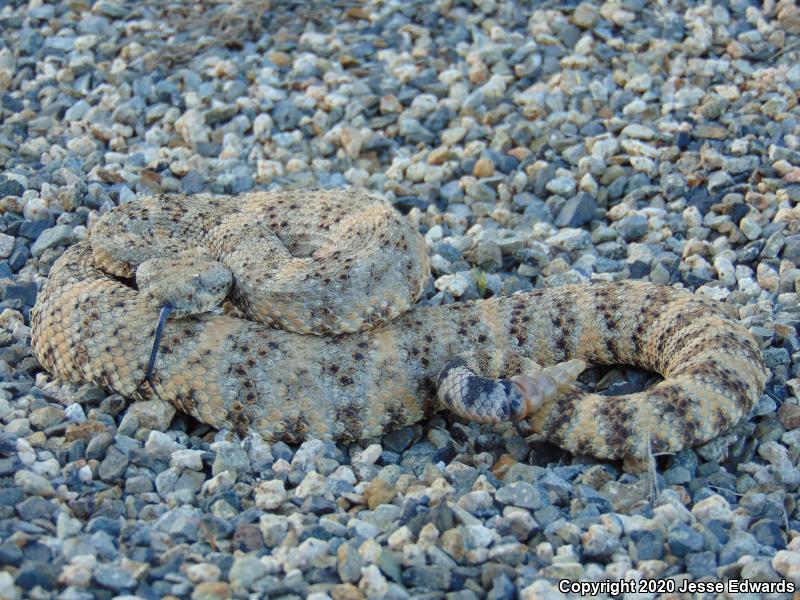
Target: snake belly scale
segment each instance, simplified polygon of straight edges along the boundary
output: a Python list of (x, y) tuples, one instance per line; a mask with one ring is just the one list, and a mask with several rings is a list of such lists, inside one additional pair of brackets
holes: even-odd
[[(440, 403), (466, 418), (481, 421), (523, 420), (531, 431), (573, 453), (607, 459), (642, 457), (647, 451), (668, 452), (707, 441), (734, 425), (758, 401), (767, 377), (760, 349), (750, 334), (720, 304), (679, 289), (634, 281), (565, 286), (441, 306), (415, 306), (430, 271), (423, 238), (389, 205), (359, 192), (295, 192), (283, 191), (220, 199), (157, 196), (138, 200), (104, 214), (87, 239), (68, 249), (53, 266), (32, 313), (32, 344), (38, 361), (55, 376), (77, 383), (90, 382), (134, 399), (157, 396), (212, 427), (256, 431), (268, 439), (297, 442), (311, 436), (346, 441), (371, 437), (420, 420)], [(659, 373), (665, 380), (641, 392), (618, 397), (586, 393), (571, 384), (587, 363), (635, 365)], [(148, 375), (159, 311), (166, 304), (173, 308)], [(244, 318), (211, 310), (227, 298), (235, 302)]]

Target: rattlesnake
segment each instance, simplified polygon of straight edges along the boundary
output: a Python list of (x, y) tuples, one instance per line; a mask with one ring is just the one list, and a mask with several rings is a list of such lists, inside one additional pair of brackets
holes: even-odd
[[(737, 422), (761, 396), (766, 374), (760, 350), (751, 335), (716, 302), (679, 289), (634, 281), (564, 286), (475, 301), (436, 306), (413, 306), (430, 274), (424, 239), (390, 205), (361, 193), (281, 191), (218, 199), (159, 195), (120, 206), (99, 219), (89, 238), (72, 247), (56, 262), (32, 312), (32, 345), (40, 364), (57, 376), (77, 383), (90, 382), (132, 398), (159, 397), (213, 427), (259, 432), (266, 438), (297, 442), (310, 436), (347, 441), (374, 436), (417, 421), (441, 403), (468, 418), (483, 421), (523, 420), (525, 428), (573, 453), (604, 458), (641, 458), (648, 452), (674, 451), (707, 441)], [(570, 384), (588, 363), (637, 365), (663, 375), (664, 380), (643, 392), (617, 397), (586, 393)], [(227, 297), (237, 303), (239, 315), (212, 310)], [(159, 309), (166, 304), (174, 311), (158, 335)]]

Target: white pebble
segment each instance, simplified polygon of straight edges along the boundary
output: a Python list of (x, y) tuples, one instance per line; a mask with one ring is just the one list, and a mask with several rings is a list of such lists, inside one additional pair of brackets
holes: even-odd
[(469, 286), (469, 282), (466, 276), (461, 273), (457, 273), (440, 276), (434, 283), (435, 288), (442, 291), (450, 294), (456, 298), (461, 297), (466, 291)]
[(64, 411), (65, 413), (65, 417), (68, 421), (76, 423), (82, 423), (86, 421), (86, 415), (81, 405), (77, 403), (74, 403), (67, 406)]
[(274, 510), (280, 507), (286, 498), (287, 494), (282, 481), (277, 479), (260, 482), (257, 486), (254, 491), (256, 507), (263, 510)]
[(13, 250), (15, 239), (15, 237), (4, 234), (0, 234), (0, 258), (6, 258), (10, 255)]
[(203, 467), (202, 460), (202, 456), (203, 452), (201, 450), (183, 449), (173, 451), (170, 458), (170, 466), (176, 470), (189, 469), (195, 471), (202, 471)]

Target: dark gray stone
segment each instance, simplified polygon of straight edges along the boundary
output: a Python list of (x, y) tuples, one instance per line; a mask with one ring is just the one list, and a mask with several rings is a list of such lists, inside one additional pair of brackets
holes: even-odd
[(121, 524), (118, 519), (111, 518), (106, 516), (101, 516), (92, 519), (87, 523), (85, 529), (86, 533), (92, 534), (98, 531), (103, 531), (113, 537), (117, 537), (120, 533), (121, 529)]
[(128, 457), (116, 446), (110, 446), (107, 451), (106, 456), (100, 464), (98, 471), (100, 478), (105, 481), (115, 481), (121, 477), (129, 463)]
[(651, 271), (650, 265), (642, 261), (636, 261), (633, 262), (628, 265), (629, 271), (629, 277), (632, 279), (642, 279), (649, 275)]
[(108, 565), (98, 565), (94, 577), (95, 581), (101, 586), (114, 591), (130, 590), (137, 585), (137, 580), (133, 577), (131, 573), (119, 567)]
[(301, 506), (301, 511), (305, 513), (318, 515), (329, 514), (336, 512), (337, 506), (334, 501), (316, 495), (307, 497)]
[(450, 584), (451, 576), (451, 572), (445, 569), (437, 568), (430, 566), (415, 565), (406, 569), (402, 574), (402, 581), (405, 586), (411, 588), (420, 588), (434, 591), (438, 590), (442, 591), (447, 590)]
[(763, 350), (764, 361), (768, 367), (773, 368), (779, 365), (788, 365), (790, 361), (790, 356), (788, 350), (781, 348), (770, 347)]
[(577, 489), (577, 495), (578, 497), (586, 507), (593, 505), (596, 506), (600, 513), (605, 513), (612, 512), (613, 509), (610, 501), (594, 489), (586, 485), (579, 485)]
[[(201, 514), (197, 508), (187, 506), (183, 506), (165, 513), (158, 519), (157, 525), (158, 529), (167, 533), (177, 542), (185, 541), (188, 542), (193, 542), (199, 539), (201, 523)], [(221, 524), (211, 515), (207, 515), (207, 518), (202, 520), (208, 525), (212, 525), (216, 528)], [(228, 525), (227, 529), (232, 533), (233, 527)]]
[(555, 225), (559, 227), (579, 227), (592, 220), (596, 214), (597, 206), (596, 201), (587, 193), (583, 192), (571, 198), (564, 204), (555, 221)]
[(425, 120), (424, 127), (432, 132), (437, 133), (444, 129), (455, 116), (452, 110), (448, 107), (442, 106), (431, 113)]
[(495, 498), (500, 502), (507, 505), (511, 505), (532, 510), (537, 510), (542, 508), (549, 503), (547, 493), (540, 484), (533, 484), (523, 481), (518, 481), (513, 483), (506, 485), (496, 491)]
[(232, 195), (236, 195), (244, 193), (249, 191), (253, 189), (254, 185), (253, 179), (249, 176), (239, 176), (234, 178), (230, 185), (230, 192)]
[(10, 196), (21, 197), (26, 189), (20, 183), (15, 180), (11, 180), (3, 178), (0, 178), (0, 197)]
[(8, 258), (8, 264), (13, 272), (17, 272), (24, 267), (30, 255), (30, 251), (27, 245), (19, 240), (17, 240), (11, 254)]
[(181, 180), (180, 189), (181, 193), (186, 194), (196, 194), (200, 192), (204, 189), (204, 179), (196, 170), (189, 170)]
[(204, 116), (206, 125), (211, 126), (229, 121), (232, 117), (236, 115), (238, 111), (238, 107), (234, 104), (224, 104), (215, 106), (205, 111)]
[(464, 193), (462, 188), (457, 180), (452, 180), (443, 185), (440, 189), (439, 192), (442, 198), (449, 204), (461, 202), (464, 198)]
[(607, 190), (608, 196), (612, 199), (618, 199), (622, 197), (625, 191), (627, 184), (628, 179), (624, 176), (621, 176), (616, 179), (608, 186)]
[(6, 286), (3, 290), (2, 300), (6, 301), (13, 300), (19, 300), (23, 306), (31, 307), (34, 305), (37, 293), (37, 287), (35, 282), (22, 282)]
[(18, 469), (22, 468), (22, 464), (17, 458), (12, 456), (13, 457), (0, 458), (0, 477), (4, 477), (13, 476)]
[(19, 515), (26, 521), (31, 521), (35, 519), (50, 519), (56, 508), (54, 504), (44, 498), (37, 496), (32, 496), (23, 501), (16, 504), (15, 508)]
[(68, 225), (57, 225), (43, 231), (31, 247), (31, 254), (35, 257), (39, 257), (46, 250), (53, 247), (70, 244), (74, 238), (73, 228)]
[(422, 212), (426, 211), (430, 203), (422, 198), (414, 196), (405, 196), (397, 198), (393, 203), (393, 206), (403, 214), (408, 214), (412, 208), (419, 208)]
[(519, 161), (510, 155), (489, 149), (486, 150), (486, 155), (493, 163), (496, 169), (501, 172), (507, 174), (517, 169), (519, 165)]
[(408, 142), (415, 143), (422, 142), (428, 144), (433, 142), (435, 138), (434, 134), (423, 126), (418, 120), (412, 117), (401, 117), (398, 122), (399, 128), (399, 134), (403, 136)]
[(783, 248), (781, 255), (783, 259), (789, 260), (796, 265), (800, 265), (800, 234), (787, 236)]
[(668, 536), (668, 542), (672, 553), (676, 556), (685, 556), (690, 553), (703, 551), (704, 545), (704, 538), (699, 532), (683, 523), (677, 523), (669, 529)]
[(719, 564), (724, 565), (736, 562), (742, 555), (751, 555), (756, 556), (759, 552), (760, 544), (752, 534), (741, 531), (732, 531), (728, 540), (721, 549), (719, 553)]
[(634, 241), (640, 238), (647, 232), (648, 226), (647, 219), (644, 215), (638, 214), (632, 214), (623, 218), (619, 225), (619, 231), (625, 241)]
[(517, 596), (517, 589), (510, 577), (506, 573), (501, 573), (492, 578), (492, 587), (486, 597), (489, 600), (514, 600)]
[(216, 475), (224, 471), (228, 470), (236, 472), (239, 471), (248, 471), (250, 467), (250, 460), (243, 448), (238, 443), (232, 442), (221, 442), (217, 447), (217, 453), (212, 468), (212, 475)]
[(669, 469), (664, 472), (664, 479), (668, 485), (681, 485), (689, 483), (692, 478), (691, 472), (685, 467), (678, 465)]
[(201, 142), (196, 145), (197, 153), (202, 156), (208, 158), (214, 158), (218, 157), (222, 150), (222, 145), (217, 143), (209, 142)]
[(51, 217), (50, 219), (42, 219), (38, 221), (22, 221), (19, 225), (18, 235), (33, 241), (40, 236), (42, 232), (51, 227), (55, 224), (55, 220)]
[(389, 450), (396, 453), (402, 453), (412, 441), (414, 437), (414, 431), (413, 427), (402, 427), (384, 436), (382, 440), (382, 445)]
[(785, 547), (786, 543), (785, 535), (782, 530), (780, 524), (770, 519), (760, 519), (750, 526), (749, 531), (754, 537), (757, 542), (770, 548), (781, 549)]
[(21, 112), (24, 108), (24, 103), (19, 99), (14, 97), (9, 94), (3, 94), (0, 100), (0, 104), (3, 108), (15, 113)]
[(23, 559), (23, 555), (22, 551), (16, 543), (12, 542), (6, 542), (0, 545), (0, 565), (18, 567), (21, 563)]
[(93, 436), (89, 441), (86, 448), (86, 458), (89, 459), (101, 460), (104, 458), (107, 449), (113, 441), (113, 437), (109, 432), (101, 431)]
[(631, 532), (629, 537), (634, 541), (636, 552), (636, 560), (640, 561), (645, 560), (660, 560), (663, 555), (665, 537), (662, 531), (658, 529), (639, 529)]
[(38, 586), (49, 591), (54, 589), (57, 582), (59, 571), (54, 565), (44, 562), (24, 562), (16, 574), (15, 579), (15, 584), (27, 591), (31, 590)]
[(301, 111), (289, 100), (279, 100), (273, 108), (272, 113), (273, 122), (279, 131), (286, 131), (294, 129), (297, 127), (302, 116)]
[(695, 580), (709, 576), (716, 577), (717, 562), (714, 552), (708, 551), (701, 551), (703, 552), (690, 553), (685, 556), (686, 569), (690, 576)]

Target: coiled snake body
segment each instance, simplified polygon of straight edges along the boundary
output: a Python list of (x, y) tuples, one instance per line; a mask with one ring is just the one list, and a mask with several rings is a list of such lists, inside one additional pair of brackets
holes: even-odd
[[(418, 421), (439, 402), (467, 418), (483, 421), (523, 420), (528, 428), (571, 452), (605, 458), (640, 457), (648, 451), (674, 451), (709, 440), (739, 420), (759, 398), (766, 379), (761, 353), (752, 336), (717, 303), (678, 289), (631, 281), (559, 287), (443, 306), (413, 306), (429, 274), (424, 239), (388, 205), (357, 192), (263, 192), (229, 199), (155, 196), (124, 205), (101, 217), (89, 238), (69, 249), (55, 264), (32, 312), (32, 341), (37, 360), (54, 375), (77, 383), (90, 382), (135, 399), (157, 396), (213, 427), (257, 431), (267, 438), (297, 442), (309, 436), (354, 441)], [(665, 380), (644, 391), (620, 397), (586, 393), (570, 385), (587, 363), (636, 365), (660, 373)], [(159, 311), (165, 305), (173, 308), (153, 355)], [(244, 318), (213, 311), (226, 297), (236, 302)]]

